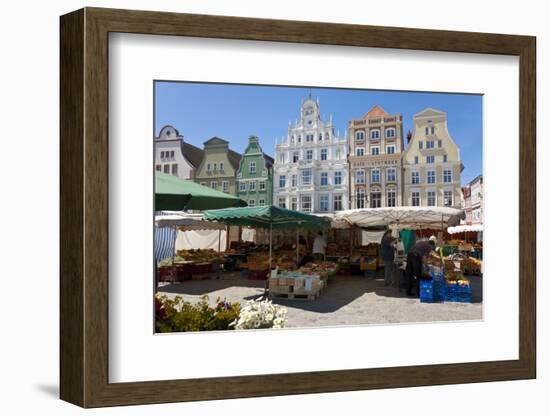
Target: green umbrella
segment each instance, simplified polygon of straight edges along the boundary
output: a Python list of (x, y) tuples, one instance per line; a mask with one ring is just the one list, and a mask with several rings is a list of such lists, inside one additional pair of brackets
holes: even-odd
[(179, 178), (173, 175), (166, 174), (161, 172), (155, 172), (155, 211), (170, 210), (178, 211), (185, 210), (202, 210), (232, 207), (242, 207), (247, 205), (246, 202), (234, 196), (203, 186), (192, 181)]

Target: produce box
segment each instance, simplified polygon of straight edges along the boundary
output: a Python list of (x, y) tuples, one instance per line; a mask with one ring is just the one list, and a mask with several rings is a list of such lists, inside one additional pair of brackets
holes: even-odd
[(454, 282), (448, 282), (446, 286), (446, 293), (445, 300), (451, 302), (471, 303), (472, 301), (471, 287), (467, 284), (462, 284)]
[(158, 274), (160, 283), (161, 282), (171, 281), (174, 280), (173, 275), (173, 270), (172, 266), (163, 266), (158, 268)]
[(190, 270), (192, 275), (203, 275), (208, 274), (212, 272), (212, 263), (194, 263), (190, 264)]
[(428, 303), (443, 302), (446, 298), (446, 283), (441, 281), (425, 280), (420, 280), (420, 301), (423, 303)]
[(375, 257), (362, 257), (361, 260), (360, 265), (360, 269), (364, 271), (365, 270), (376, 270), (378, 265), (377, 262), (377, 258)]
[(192, 265), (188, 263), (178, 263), (175, 265), (176, 271), (176, 280), (178, 281), (182, 281), (191, 280), (193, 272), (192, 271), (191, 267)]

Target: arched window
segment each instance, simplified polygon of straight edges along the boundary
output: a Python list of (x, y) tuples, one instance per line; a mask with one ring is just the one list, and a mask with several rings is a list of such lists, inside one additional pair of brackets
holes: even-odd
[(365, 136), (364, 137), (364, 133), (363, 131), (360, 131), (356, 132), (356, 140), (364, 140)]
[(380, 130), (378, 129), (374, 129), (370, 131), (370, 138), (373, 139), (379, 139), (380, 137)]

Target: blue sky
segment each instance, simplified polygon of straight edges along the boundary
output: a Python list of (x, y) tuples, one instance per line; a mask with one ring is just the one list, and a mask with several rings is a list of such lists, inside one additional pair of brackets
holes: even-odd
[[(250, 135), (258, 136), (264, 152), (273, 156), (275, 142), (286, 136), (289, 119), (293, 122), (299, 117), (301, 100), (308, 97), (310, 89), (301, 87), (257, 86), (156, 81), (155, 86), (155, 136), (164, 125), (173, 125), (184, 137), (187, 142), (202, 148), (202, 143), (215, 135), (228, 140), (232, 149), (243, 153)], [(327, 121), (331, 113), (336, 132), (344, 136), (348, 120), (360, 117), (374, 105), (379, 105), (390, 114), (403, 113), (404, 139), (408, 130), (412, 130), (412, 116), (423, 109), (430, 107), (447, 112), (448, 118), (448, 128), (452, 138), (461, 150), (461, 157), (465, 168), (462, 174), (463, 185), (482, 173), (482, 95), (387, 91), (311, 88), (312, 97), (320, 99), (321, 117)]]

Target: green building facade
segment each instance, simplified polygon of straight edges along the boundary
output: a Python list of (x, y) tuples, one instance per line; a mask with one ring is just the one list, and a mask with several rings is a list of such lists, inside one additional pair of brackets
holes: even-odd
[(249, 206), (256, 206), (273, 205), (273, 164), (274, 160), (269, 156), (263, 153), (258, 137), (251, 136), (247, 147), (242, 157), (236, 176), (237, 196), (247, 202)]
[(233, 195), (237, 196), (236, 175), (241, 158), (240, 154), (229, 149), (229, 142), (217, 137), (213, 137), (204, 143), (204, 151), (202, 160), (196, 171), (194, 179), (199, 184)]

